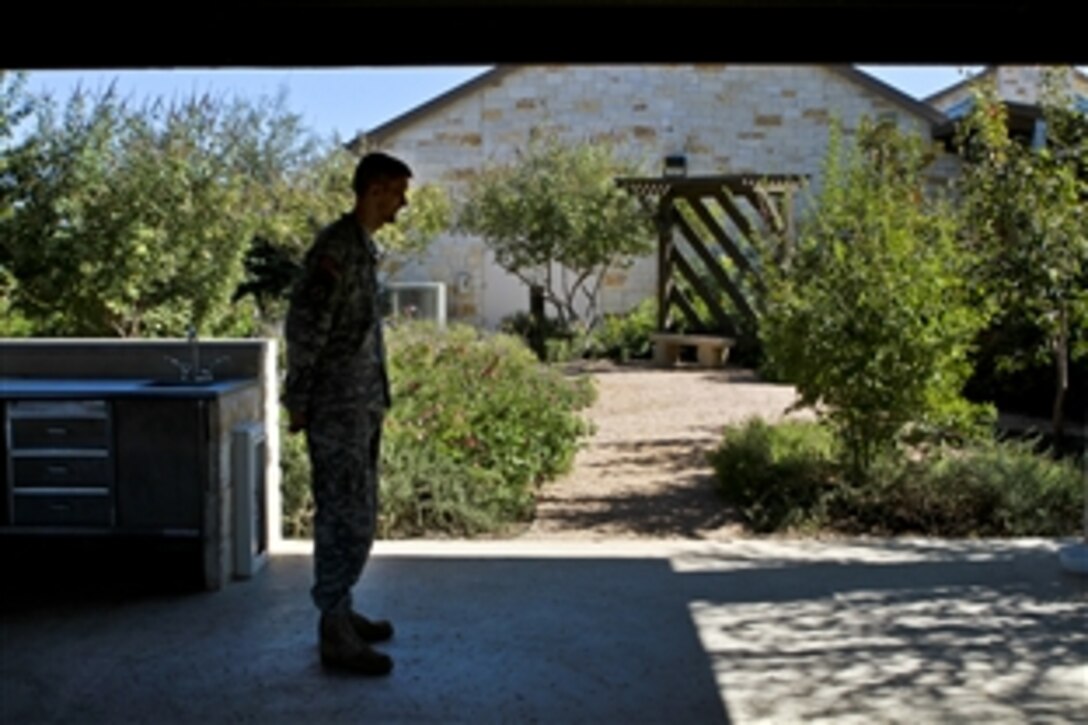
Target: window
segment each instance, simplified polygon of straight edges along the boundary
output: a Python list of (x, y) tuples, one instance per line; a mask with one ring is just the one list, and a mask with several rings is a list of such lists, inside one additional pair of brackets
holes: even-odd
[(953, 119), (957, 119), (965, 116), (969, 112), (973, 105), (973, 98), (966, 98), (954, 104), (945, 111), (945, 115)]

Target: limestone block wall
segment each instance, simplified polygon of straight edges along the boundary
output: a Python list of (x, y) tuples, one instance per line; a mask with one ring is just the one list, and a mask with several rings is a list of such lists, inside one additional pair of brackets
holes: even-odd
[[(838, 118), (848, 135), (855, 131), (862, 116), (894, 118), (902, 127), (928, 132), (928, 122), (892, 100), (823, 66), (758, 65), (626, 65), (604, 66), (544, 65), (502, 69), (492, 75), (492, 81), (450, 104), (439, 107), (383, 138), (379, 146), (406, 159), (414, 168), (419, 181), (441, 181), (457, 199), (464, 191), (466, 182), (485, 164), (510, 161), (535, 133), (553, 133), (565, 140), (612, 144), (619, 156), (639, 166), (644, 175), (659, 175), (665, 155), (680, 153), (686, 155), (689, 175), (752, 173), (809, 175), (817, 191), (831, 121)], [(528, 292), (491, 268), (481, 241), (460, 235), (439, 239), (428, 262), (411, 272), (443, 281), (452, 269), (469, 274), (474, 283), (456, 300), (451, 296), (449, 317), (491, 326), (510, 312), (527, 308)], [(657, 274), (651, 258), (610, 275), (603, 301), (607, 310), (626, 309), (654, 292)]]

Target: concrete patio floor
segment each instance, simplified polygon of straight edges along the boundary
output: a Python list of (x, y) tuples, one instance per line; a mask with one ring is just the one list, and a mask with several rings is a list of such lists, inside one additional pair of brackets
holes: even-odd
[(366, 612), (394, 618), (398, 635), (385, 649), (397, 662), (391, 677), (373, 680), (323, 673), (317, 662), (314, 613), (308, 599), (311, 565), (308, 542), (286, 542), (257, 576), (212, 593), (175, 591), (152, 582), (156, 567), (113, 568), (107, 578), (78, 563), (80, 577), (54, 563), (51, 576), (8, 578), (0, 614), (0, 720), (4, 723), (490, 723), (1087, 722), (1088, 718), (1088, 580), (1060, 570), (1056, 540), (960, 541), (929, 540), (537, 541), (520, 540), (379, 542), (355, 598)]

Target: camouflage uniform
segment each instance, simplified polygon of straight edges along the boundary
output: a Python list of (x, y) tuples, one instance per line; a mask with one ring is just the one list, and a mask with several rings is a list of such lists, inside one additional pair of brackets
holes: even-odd
[(311, 592), (316, 606), (325, 614), (351, 608), (351, 589), (361, 575), (374, 539), (378, 506), (378, 467), (382, 420), (390, 400), (383, 345), (376, 273), (378, 250), (351, 212), (323, 230), (305, 258), (302, 276), (293, 290), (286, 322), (287, 376), (284, 403), (289, 410), (304, 413), (314, 495), (315, 582)]

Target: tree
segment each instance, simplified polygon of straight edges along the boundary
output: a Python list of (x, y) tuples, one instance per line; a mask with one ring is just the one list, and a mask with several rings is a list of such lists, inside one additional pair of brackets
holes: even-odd
[[(275, 192), (273, 205), (279, 213), (270, 217), (280, 219), (279, 225), (265, 224), (253, 238), (245, 259), (245, 275), (231, 299), (238, 300), (252, 294), (265, 321), (271, 323), (282, 319), (289, 290), (299, 271), (303, 256), (321, 227), (352, 207), (351, 178), (356, 161), (355, 156), (337, 147), (292, 178)], [(407, 207), (399, 213), (395, 223), (383, 227), (375, 236), (385, 255), (382, 262), (382, 275), (391, 277), (407, 262), (423, 254), (439, 233), (449, 228), (452, 218), (452, 207), (448, 194), (438, 185), (425, 184), (409, 189)]]
[[(652, 227), (634, 199), (615, 186), (615, 177), (635, 174), (634, 168), (616, 159), (609, 147), (585, 143), (568, 146), (550, 138), (532, 140), (526, 152), (513, 163), (488, 167), (470, 182), (469, 192), (460, 214), (459, 225), (467, 232), (479, 235), (494, 253), (498, 264), (529, 286), (542, 288), (545, 301), (553, 306), (563, 327), (582, 321), (591, 329), (597, 321), (601, 284), (610, 269), (627, 265), (653, 249)], [(588, 310), (585, 320), (579, 310), (583, 307)]]
[(448, 194), (442, 187), (434, 184), (424, 184), (409, 190), (407, 207), (398, 214), (395, 223), (387, 225), (377, 232), (376, 239), (386, 255), (383, 261), (383, 275), (392, 276), (407, 263), (422, 256), (438, 234), (450, 228), (453, 222), (452, 203)]
[(1009, 370), (1033, 361), (1050, 359), (1057, 375), (1051, 413), (1053, 433), (1060, 441), (1064, 426), (1064, 399), (1069, 383), (1069, 363), (1088, 354), (1088, 187), (1088, 115), (1073, 108), (1071, 101), (1060, 89), (1060, 76), (1052, 71), (1047, 77), (1041, 102), (1047, 141), (1035, 148), (1010, 137), (1006, 109), (992, 83), (975, 85), (973, 108), (960, 128), (959, 143), (965, 162), (961, 188), (967, 224), (967, 242), (978, 252), (980, 263), (975, 271), (978, 283), (992, 290), (1006, 322), (1022, 320), (1042, 332), (1037, 346), (1001, 360)]
[(901, 134), (893, 125), (862, 123), (857, 144), (845, 149), (839, 129), (833, 129), (826, 162), (823, 187), (813, 214), (803, 222), (791, 262), (780, 269), (768, 259), (763, 264), (768, 286), (760, 328), (765, 351), (776, 370), (797, 386), (802, 405), (812, 405), (833, 428), (843, 448), (852, 481), (864, 482), (876, 457), (891, 450), (908, 423), (917, 423), (948, 432), (970, 431), (982, 410), (967, 403), (960, 394), (971, 369), (967, 356), (976, 333), (989, 317), (985, 307), (979, 307), (965, 273), (970, 260), (958, 245), (956, 217), (943, 200), (926, 193), (922, 173), (930, 158), (919, 138)]
[(32, 104), (25, 90), (25, 74), (13, 74), (0, 69), (0, 221), (12, 214), (13, 190), (12, 180), (9, 175), (9, 169), (15, 150), (13, 143), (13, 137), (17, 128), (32, 112)]
[[(32, 102), (25, 90), (25, 74), (9, 74), (0, 69), (0, 226), (14, 214), (14, 180), (10, 168), (18, 147), (13, 138), (16, 130), (32, 111)], [(10, 268), (12, 261), (0, 245), (0, 336), (25, 336), (31, 333), (32, 325), (12, 303), (17, 293), (18, 282)]]
[(0, 258), (10, 260), (10, 270), (18, 282), (12, 302), (33, 321), (36, 335), (177, 336), (191, 323), (206, 334), (247, 334), (253, 330), (254, 314), (250, 304), (233, 305), (229, 297), (242, 278), (244, 254), (250, 239), (262, 231), (290, 228), (298, 221), (276, 202), (277, 192), (311, 164), (320, 147), (283, 106), (284, 96), (255, 103), (196, 97), (170, 103), (159, 100), (134, 109), (118, 98), (112, 88), (97, 94), (77, 90), (58, 115), (56, 103), (44, 98), (35, 112), (35, 125), (11, 158), (8, 177), (13, 213), (0, 222)]

